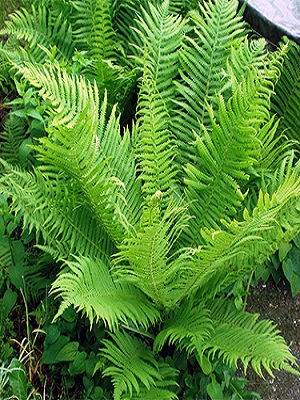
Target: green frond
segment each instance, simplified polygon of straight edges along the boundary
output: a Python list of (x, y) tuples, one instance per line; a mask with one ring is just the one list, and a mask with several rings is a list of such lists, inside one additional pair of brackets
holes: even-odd
[(164, 197), (163, 201), (167, 204), (172, 197), (175, 187), (177, 170), (174, 162), (175, 152), (175, 145), (169, 127), (169, 116), (164, 102), (156, 87), (155, 82), (152, 77), (145, 74), (139, 94), (138, 109), (137, 142), (136, 147), (137, 163), (137, 167), (140, 174), (139, 178), (142, 182), (142, 191), (146, 202), (158, 191), (162, 192)]
[(76, 125), (77, 118), (81, 111), (89, 107), (88, 113), (95, 113), (99, 106), (99, 99), (97, 87), (86, 80), (80, 75), (69, 75), (64, 68), (62, 68), (57, 64), (50, 64), (40, 65), (32, 63), (26, 63), (19, 71), (30, 83), (34, 87), (39, 90), (39, 94), (45, 102), (51, 103), (48, 109), (52, 126), (57, 126), (63, 124), (70, 128)]
[(48, 129), (50, 136), (40, 140), (42, 146), (37, 146), (35, 150), (39, 151), (43, 160), (64, 170), (76, 179), (82, 185), (85, 193), (91, 201), (96, 214), (109, 232), (115, 241), (122, 240), (124, 229), (128, 231), (135, 222), (139, 212), (140, 199), (139, 194), (139, 184), (136, 180), (134, 161), (134, 155), (131, 148), (129, 131), (125, 131), (123, 139), (120, 130), (120, 126), (115, 107), (113, 108), (108, 122), (106, 122), (107, 104), (107, 96), (104, 97), (99, 118), (98, 113), (99, 104), (97, 87), (92, 85), (81, 76), (71, 76), (58, 66), (43, 66), (39, 67), (28, 63), (21, 71), (31, 84), (40, 89), (39, 94), (45, 100), (49, 100), (51, 105), (49, 110), (51, 125)]
[(156, 214), (155, 208), (149, 208), (145, 210), (142, 220), (147, 220), (148, 224), (140, 227), (137, 231), (136, 236), (124, 241), (119, 247), (120, 251), (115, 261), (116, 267), (116, 274), (120, 277), (121, 281), (129, 281), (138, 287), (160, 307), (171, 307), (178, 302), (181, 297), (181, 289), (180, 278), (181, 270), (186, 269), (190, 256), (190, 249), (185, 249), (176, 253), (171, 251), (177, 240), (184, 226), (187, 222), (186, 210), (182, 207), (174, 206), (170, 206), (161, 216)]
[(179, 385), (176, 381), (176, 378), (178, 374), (178, 371), (165, 362), (161, 357), (158, 361), (158, 367), (160, 379), (155, 382), (156, 386), (148, 389), (144, 386), (140, 386), (139, 394), (134, 394), (131, 398), (128, 393), (122, 396), (122, 400), (151, 400), (155, 399), (174, 400), (179, 399), (172, 389)]
[(9, 268), (13, 265), (13, 261), (12, 254), (11, 249), (12, 251), (11, 244), (7, 237), (1, 237), (0, 240), (0, 276), (2, 276), (2, 271)]
[(214, 328), (214, 332), (206, 342), (205, 347), (208, 351), (209, 357), (219, 356), (227, 365), (237, 367), (237, 361), (240, 359), (244, 365), (245, 373), (249, 363), (258, 375), (263, 376), (263, 369), (272, 376), (274, 376), (272, 370), (287, 369), (296, 364), (295, 358), (291, 353), (287, 345), (272, 322), (267, 320), (258, 320), (259, 315), (237, 310), (232, 303), (223, 299), (216, 299), (210, 305), (211, 316)]
[(171, 132), (171, 121), (170, 114), (172, 107), (172, 98), (175, 88), (172, 82), (178, 71), (178, 49), (182, 41), (183, 29), (181, 18), (169, 15), (168, 9), (169, 5), (168, 1), (164, 1), (161, 6), (155, 7), (149, 3), (149, 13), (144, 8), (137, 22), (137, 31), (141, 39), (139, 51), (141, 55), (137, 59), (142, 58), (141, 63), (144, 67), (144, 71), (138, 97), (137, 112), (138, 119), (137, 132), (137, 152), (138, 167), (143, 184), (142, 189), (146, 201), (158, 191), (164, 193), (164, 200), (167, 204), (171, 197), (175, 187), (177, 170), (174, 160), (175, 156), (175, 144)]
[(216, 122), (214, 110), (208, 106), (212, 129), (211, 133), (204, 125), (202, 136), (196, 136), (197, 159), (192, 164), (188, 164), (185, 169), (186, 199), (191, 202), (190, 212), (194, 217), (185, 233), (185, 243), (191, 243), (195, 246), (201, 242), (200, 229), (206, 227), (218, 229), (222, 218), (226, 219), (236, 215), (237, 211), (240, 207), (244, 196), (241, 191), (240, 182), (248, 179), (247, 169), (256, 162), (259, 152), (260, 144), (256, 136), (255, 124), (259, 124), (254, 113), (249, 110), (257, 103), (254, 98), (257, 88), (260, 84), (256, 80), (255, 71), (249, 71), (248, 79), (242, 81), (226, 104), (221, 94), (217, 96), (218, 120)]
[[(49, 138), (45, 137), (40, 139), (40, 146), (34, 146), (40, 154), (39, 158), (45, 162), (63, 170), (74, 179), (80, 187), (91, 207), (96, 217), (114, 242), (119, 243), (126, 237), (131, 237), (135, 220), (139, 212), (139, 192), (130, 193), (130, 189), (140, 187), (135, 182), (135, 172), (128, 133), (121, 139), (120, 128), (118, 119), (113, 111), (107, 123), (106, 120), (106, 110), (107, 104), (105, 99), (102, 105), (99, 120), (98, 116), (98, 110), (89, 106), (77, 115), (76, 125), (71, 128), (63, 125), (49, 129), (50, 134)], [(125, 178), (123, 183), (118, 175)], [(128, 182), (128, 187), (124, 186)]]
[(165, 0), (160, 6), (155, 6), (149, 3), (149, 12), (142, 8), (141, 15), (138, 16), (135, 30), (138, 34), (140, 44), (135, 44), (139, 51), (139, 55), (135, 58), (149, 71), (152, 78), (154, 80), (156, 89), (165, 103), (168, 113), (173, 107), (172, 100), (175, 92), (175, 88), (173, 81), (178, 73), (178, 51), (181, 45), (183, 37), (183, 22), (181, 16), (174, 16), (169, 14), (169, 1)]
[(75, 0), (71, 3), (74, 9), (72, 14), (73, 24), (73, 34), (75, 46), (81, 50), (88, 51), (89, 56), (93, 59), (101, 61), (106, 60), (114, 61), (116, 58), (116, 36), (112, 24), (111, 5), (111, 1), (105, 0)]
[(127, 129), (121, 132), (120, 125), (120, 118), (116, 113), (116, 107), (113, 107), (108, 117), (107, 114), (107, 107), (106, 96), (102, 103), (96, 134), (99, 141), (99, 158), (107, 160), (106, 165), (107, 170), (110, 176), (115, 177), (122, 183), (124, 190), (121, 195), (124, 201), (119, 201), (118, 205), (122, 214), (127, 216), (129, 223), (133, 225), (137, 224), (140, 218), (141, 214), (142, 195), (141, 194), (141, 182), (136, 175), (135, 145), (131, 136), (131, 132)]
[(248, 183), (244, 186), (244, 190), (249, 189), (245, 201), (246, 208), (253, 208), (257, 202), (259, 190), (261, 189), (265, 192), (273, 193), (281, 182), (282, 183), (284, 179), (284, 172), (281, 176), (281, 180), (278, 176), (280, 170), (284, 171), (286, 164), (294, 161), (293, 147), (295, 142), (289, 139), (281, 133), (278, 133), (278, 126), (280, 121), (274, 114), (265, 125), (258, 131), (257, 136), (261, 144), (258, 158), (257, 159), (257, 164), (250, 167), (249, 172), (250, 178)]
[(189, 353), (194, 351), (198, 351), (200, 358), (203, 352), (203, 346), (210, 337), (212, 333), (213, 329), (212, 323), (210, 315), (210, 311), (203, 303), (196, 305), (191, 301), (185, 301), (177, 308), (175, 308), (164, 322), (162, 328), (154, 340), (154, 351), (160, 351), (165, 344), (172, 345), (176, 344), (178, 348), (184, 349)]
[(26, 143), (30, 143), (30, 139), (26, 141), (27, 135), (25, 123), (24, 119), (11, 115), (9, 115), (4, 124), (2, 133), (0, 131), (0, 149), (1, 157), (6, 161), (13, 165), (18, 165), (26, 160), (22, 160), (22, 154), (21, 152)]
[(286, 174), (283, 182), (271, 196), (267, 193), (260, 192), (257, 204), (251, 213), (245, 208), (243, 222), (233, 221), (229, 223), (224, 222), (224, 230), (216, 231), (212, 230), (201, 231), (206, 244), (195, 251), (194, 258), (194, 268), (184, 270), (186, 280), (186, 295), (198, 290), (201, 298), (212, 298), (219, 292), (243, 277), (245, 273), (254, 270), (271, 256), (283, 243), (287, 243), (295, 237), (299, 231), (300, 226), (299, 197), (299, 177), (295, 171)]
[(300, 124), (298, 116), (298, 105), (300, 101), (300, 64), (299, 60), (300, 50), (300, 46), (293, 42), (286, 39), (287, 53), (284, 60), (281, 76), (276, 85), (274, 94), (272, 98), (272, 111), (276, 113), (280, 118), (279, 132), (283, 132), (291, 139), (299, 142), (299, 136)]
[(150, 388), (148, 391), (147, 389), (141, 390), (139, 395), (133, 395), (133, 397), (127, 397), (126, 395), (122, 397), (122, 399), (127, 400), (148, 400), (159, 399), (170, 400), (174, 400), (178, 399), (178, 397), (175, 393), (171, 391), (166, 389), (159, 388), (153, 387), (155, 388)]
[(21, 171), (16, 168), (12, 168), (6, 165), (6, 170), (0, 181), (0, 191), (11, 198), (11, 209), (17, 218), (23, 218), (23, 225), (30, 231), (36, 232), (38, 245), (48, 251), (56, 259), (69, 258), (70, 254), (86, 254), (108, 258), (115, 248), (103, 230), (99, 225), (73, 185), (68, 182), (58, 171), (51, 172), (35, 170), (33, 173)]
[[(103, 376), (111, 376), (114, 387), (114, 399), (118, 400), (122, 398), (139, 399), (149, 398), (153, 399), (156, 397), (148, 397), (151, 395), (164, 393), (163, 387), (166, 385), (174, 385), (174, 378), (177, 372), (162, 360), (157, 361), (154, 356), (153, 352), (148, 348), (141, 341), (127, 333), (119, 332), (110, 335), (112, 340), (103, 339), (105, 347), (100, 350), (100, 354), (108, 360), (110, 365), (105, 368), (103, 372)], [(166, 391), (168, 396), (163, 398), (168, 399), (177, 398), (171, 395), (170, 390)], [(145, 393), (145, 397), (140, 396)]]
[[(275, 52), (270, 52), (266, 51), (266, 43), (265, 39), (249, 39), (246, 35), (237, 47), (232, 45), (229, 59), (228, 60), (229, 67), (233, 72), (236, 81), (239, 82), (247, 72), (250, 65), (253, 67), (262, 78), (275, 84), (281, 75), (282, 65), (285, 55), (286, 57), (287, 50), (286, 46), (283, 46)], [(270, 85), (271, 89), (274, 87)]]
[(38, 63), (42, 63), (46, 58), (46, 54), (41, 50), (41, 46), (49, 50), (55, 47), (57, 60), (60, 62), (71, 62), (74, 51), (74, 45), (72, 37), (72, 29), (64, 12), (62, 12), (58, 15), (51, 10), (51, 8), (42, 5), (38, 6), (32, 5), (30, 12), (24, 8), (10, 15), (10, 19), (6, 23), (6, 27), (2, 29), (1, 33), (15, 36), (18, 40), (26, 42), (26, 49), (31, 59)]
[(142, 0), (138, 2), (131, 0), (112, 0), (112, 4), (113, 14), (112, 22), (117, 36), (122, 43), (127, 55), (130, 47), (130, 43), (132, 43), (132, 28), (134, 25), (134, 20), (136, 16), (140, 11), (140, 7), (146, 2), (146, 0)]
[(255, 166), (256, 171), (260, 169), (263, 170), (271, 170), (274, 172), (288, 155), (291, 154), (292, 148), (295, 142), (287, 139), (283, 134), (278, 133), (278, 126), (280, 121), (274, 114), (270, 119), (258, 132), (257, 136), (261, 144), (260, 155), (258, 159), (258, 166)]
[(91, 82), (96, 81), (101, 98), (106, 90), (111, 107), (117, 102), (121, 110), (126, 106), (126, 101), (131, 96), (134, 89), (135, 81), (135, 72), (129, 69), (127, 59), (122, 48), (122, 41), (118, 40), (113, 24), (113, 11), (111, 1), (103, 0), (76, 0), (71, 3), (73, 7), (72, 19), (74, 32), (73, 31), (74, 42), (76, 46), (84, 54), (88, 61), (87, 65), (83, 68), (82, 72)]
[(73, 304), (77, 311), (82, 311), (88, 318), (91, 325), (96, 321), (103, 320), (104, 324), (112, 331), (117, 330), (120, 323), (127, 324), (131, 322), (136, 326), (141, 326), (146, 327), (159, 319), (159, 312), (140, 290), (129, 284), (120, 284), (115, 282), (112, 278), (109, 263), (105, 264), (101, 259), (81, 256), (76, 256), (74, 261), (66, 261), (66, 267), (58, 276), (52, 287), (51, 292), (59, 295), (63, 298), (55, 318), (56, 320), (63, 312), (67, 308)]
[(206, 103), (214, 103), (215, 93), (219, 93), (222, 87), (222, 82), (226, 83), (224, 72), (232, 43), (236, 41), (244, 33), (244, 25), (241, 18), (237, 13), (238, 1), (234, 0), (218, 0), (216, 1), (207, 1), (199, 3), (199, 10), (194, 10), (190, 13), (191, 27), (186, 35), (179, 56), (179, 70), (181, 79), (175, 81), (177, 89), (176, 104), (176, 113), (173, 130), (176, 136), (179, 149), (180, 158), (178, 162), (183, 165), (193, 159), (193, 150), (191, 145), (194, 141), (193, 131), (198, 133), (200, 124), (204, 124), (208, 129), (211, 123)]

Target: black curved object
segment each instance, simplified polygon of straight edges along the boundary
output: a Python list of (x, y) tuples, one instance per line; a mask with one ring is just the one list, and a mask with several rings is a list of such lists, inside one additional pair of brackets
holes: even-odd
[(300, 44), (300, 0), (240, 0), (240, 3), (246, 3), (247, 5), (244, 15), (246, 20), (256, 32), (268, 40), (272, 44), (277, 45), (282, 36), (287, 36), (291, 39)]

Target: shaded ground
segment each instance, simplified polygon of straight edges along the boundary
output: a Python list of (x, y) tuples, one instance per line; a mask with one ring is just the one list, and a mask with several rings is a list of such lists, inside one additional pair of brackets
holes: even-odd
[[(289, 345), (293, 354), (297, 359), (300, 366), (300, 294), (292, 298), (290, 291), (288, 282), (284, 280), (277, 285), (270, 279), (267, 283), (259, 285), (252, 289), (252, 294), (249, 296), (247, 309), (254, 313), (259, 313), (263, 318), (270, 319), (274, 321)], [(263, 400), (300, 400), (300, 377), (296, 376), (284, 371), (276, 372), (274, 379), (266, 375), (266, 379), (264, 380), (258, 377), (249, 370), (246, 377), (249, 381), (247, 388), (260, 394)]]

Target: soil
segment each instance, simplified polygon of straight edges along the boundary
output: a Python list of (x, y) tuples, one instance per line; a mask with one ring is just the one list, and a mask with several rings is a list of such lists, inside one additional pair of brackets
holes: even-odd
[[(247, 310), (253, 313), (259, 313), (262, 318), (273, 320), (282, 334), (290, 348), (292, 353), (296, 358), (300, 366), (300, 293), (293, 298), (291, 295), (289, 284), (286, 280), (282, 280), (276, 285), (271, 278), (268, 282), (260, 284), (252, 289), (248, 301)], [(285, 371), (278, 371), (274, 372), (275, 378), (270, 377), (266, 373), (265, 380), (259, 377), (249, 369), (246, 376), (249, 381), (246, 389), (259, 393), (263, 400), (300, 400), (300, 377)]]

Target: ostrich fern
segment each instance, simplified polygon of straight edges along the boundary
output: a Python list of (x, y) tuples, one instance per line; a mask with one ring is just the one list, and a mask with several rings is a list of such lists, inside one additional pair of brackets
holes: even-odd
[[(110, 377), (114, 387), (114, 398), (176, 398), (176, 368), (162, 358), (163, 351), (169, 344), (195, 357), (204, 371), (212, 375), (216, 358), (234, 367), (240, 358), (246, 369), (249, 363), (260, 376), (264, 370), (271, 374), (273, 369), (284, 369), (297, 373), (295, 360), (276, 328), (268, 321), (257, 321), (257, 316), (237, 309), (225, 295), (226, 289), (262, 264), (283, 244), (295, 237), (300, 232), (300, 175), (290, 142), (284, 144), (273, 109), (284, 110), (284, 95), (273, 105), (273, 92), (282, 82), (288, 44), (273, 54), (265, 54), (261, 40), (249, 39), (236, 1), (222, 0), (186, 4), (191, 11), (182, 19), (177, 0), (138, 4), (128, 1), (128, 16), (125, 6), (113, 1), (111, 15), (106, 1), (69, 2), (64, 12), (68, 21), (59, 31), (50, 17), (42, 22), (53, 26), (45, 31), (51, 40), (42, 42), (43, 48), (35, 46), (39, 32), (32, 33), (24, 24), (27, 15), (24, 11), (13, 16), (3, 31), (29, 41), (24, 50), (29, 56), (17, 59), (9, 56), (15, 69), (48, 105), (44, 117), (47, 134), (33, 146), (39, 164), (26, 171), (13, 156), (14, 144), (3, 153), (0, 189), (11, 198), (11, 209), (30, 231), (35, 231), (37, 245), (63, 264), (51, 291), (62, 298), (56, 319), (71, 305), (88, 317), (91, 325), (102, 319), (107, 329), (107, 337), (98, 345), (105, 364), (100, 366), (104, 376)], [(122, 127), (116, 106), (107, 100), (121, 96), (113, 86), (121, 76), (109, 75), (110, 68), (118, 74), (129, 67), (131, 75), (138, 77), (136, 115), (129, 127)], [(73, 47), (80, 46), (93, 64), (75, 75), (69, 60)], [(121, 63), (119, 49), (130, 49), (124, 34), (129, 31), (125, 22), (133, 25), (131, 62)], [(61, 40), (61, 52), (50, 52), (63, 31), (72, 33), (72, 47)], [(33, 19), (45, 11), (42, 6), (31, 13)], [(83, 11), (91, 17), (83, 19)]]

